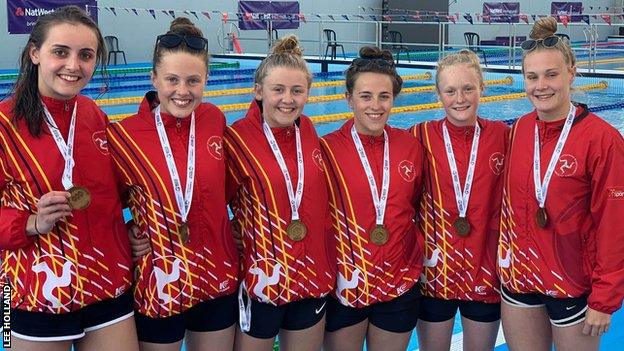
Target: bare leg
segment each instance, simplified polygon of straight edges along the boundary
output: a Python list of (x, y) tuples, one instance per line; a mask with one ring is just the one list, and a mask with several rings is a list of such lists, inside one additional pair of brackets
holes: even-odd
[(326, 332), (324, 342), (324, 351), (361, 351), (363, 348), (365, 338), (367, 333), (368, 325), (368, 319), (351, 326), (343, 328), (333, 332)]
[(384, 330), (377, 327), (370, 323), (369, 324), (367, 338), (367, 349), (370, 351), (405, 351), (408, 345), (412, 332), (412, 331), (401, 333), (396, 333)]
[(15, 351), (67, 351), (71, 349), (72, 341), (42, 342), (31, 341), (25, 340), (11, 334), (11, 346), (10, 350)]
[(222, 330), (210, 332), (197, 332), (187, 331), (186, 336), (186, 351), (232, 351), (233, 349), (236, 330), (236, 325), (233, 325), (228, 328)]
[(550, 351), (552, 343), (552, 334), (550, 321), (545, 306), (527, 307), (516, 307), (502, 301), (501, 306), (501, 312), (503, 329), (506, 341), (510, 351)]
[(311, 327), (301, 330), (288, 330), (282, 329), (280, 332), (280, 350), (285, 351), (318, 351), (322, 349), (325, 324), (325, 315), (318, 323)]
[(76, 350), (120, 351), (135, 351), (139, 349), (134, 317), (130, 317), (105, 327), (91, 331), (86, 332), (86, 335), (75, 343)]
[(559, 351), (598, 351), (600, 340), (600, 336), (596, 336), (584, 335), (582, 332), (583, 326), (583, 322), (582, 322), (575, 325), (567, 327), (559, 327), (553, 326), (552, 329), (553, 337), (556, 348)]
[(235, 337), (234, 350), (237, 351), (272, 351), (275, 340), (275, 337), (266, 339), (256, 338), (242, 332), (240, 328), (236, 328), (236, 333)]
[(425, 351), (449, 351), (454, 323), (454, 318), (449, 319), (449, 320), (441, 322), (429, 322), (421, 320), (418, 320), (417, 327), (417, 331), (420, 350)]
[(498, 332), (500, 321), (490, 322), (488, 323), (475, 321), (462, 317), (463, 339), (463, 351), (481, 351), (492, 350), (494, 349)]

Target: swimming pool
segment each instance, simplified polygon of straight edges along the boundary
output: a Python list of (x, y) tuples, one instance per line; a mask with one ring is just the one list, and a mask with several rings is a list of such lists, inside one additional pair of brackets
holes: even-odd
[[(249, 60), (236, 61), (223, 59), (223, 64), (213, 67), (206, 91), (210, 96), (204, 99), (217, 105), (226, 107), (231, 110), (225, 112), (229, 124), (242, 117), (251, 98), (250, 91), (233, 91), (233, 89), (244, 89), (253, 86), (250, 77), (258, 62)], [(396, 127), (407, 128), (422, 121), (444, 117), (443, 109), (432, 108), (431, 104), (437, 102), (437, 96), (429, 88), (434, 82), (432, 70), (400, 68), (399, 73), (413, 79), (406, 79), (404, 88), (425, 91), (401, 94), (395, 101), (395, 106), (407, 111), (393, 114), (389, 123)], [(129, 65), (137, 69), (133, 72), (129, 70), (122, 74), (111, 76), (110, 92), (101, 93), (101, 82), (95, 81), (88, 86), (90, 96), (97, 97), (104, 111), (114, 118), (136, 112), (138, 104), (144, 93), (150, 86), (148, 73), (150, 68), (145, 65)], [(533, 109), (528, 101), (516, 93), (523, 91), (522, 77), (517, 74), (485, 72), (485, 79), (496, 83), (486, 87), (485, 97), (494, 101), (480, 103), (479, 116), (497, 120), (510, 120)], [(575, 86), (584, 88), (573, 93), (573, 100), (587, 104), (591, 108), (609, 107), (597, 113), (624, 134), (624, 80), (617, 78), (576, 77)], [(304, 110), (305, 115), (318, 119), (323, 119), (330, 115), (350, 112), (346, 103), (339, 95), (345, 94), (343, 84), (331, 86), (333, 82), (343, 79), (341, 73), (345, 69), (345, 65), (329, 65), (330, 74), (317, 76), (314, 82), (326, 82), (326, 86), (316, 87), (311, 90), (312, 100), (322, 100), (308, 103)], [(613, 351), (621, 349), (621, 344), (624, 339), (624, 310), (619, 310), (613, 317), (611, 330), (602, 338), (601, 350)], [(339, 128), (345, 120), (328, 122), (320, 122), (315, 125), (320, 136)], [(461, 350), (462, 331), (460, 324), (456, 323), (454, 331), (452, 350)], [(10, 79), (0, 80), (0, 96), (6, 95), (10, 88)], [(501, 333), (495, 350), (508, 350)], [(419, 349), (415, 333), (408, 347), (410, 351)], [(310, 64), (311, 69), (318, 74), (320, 70), (320, 65)], [(427, 73), (431, 73), (429, 78), (423, 77)]]

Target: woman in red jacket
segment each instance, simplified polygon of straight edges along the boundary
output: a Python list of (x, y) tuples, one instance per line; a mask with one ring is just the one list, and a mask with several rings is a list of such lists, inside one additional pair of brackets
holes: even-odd
[(575, 58), (570, 46), (555, 35), (557, 24), (553, 17), (539, 19), (535, 24), (528, 40), (522, 44), (524, 50), (523, 67), (526, 94), (536, 110), (519, 119), (513, 126), (506, 165), (499, 252), (499, 273), (502, 284), (502, 317), (504, 333), (511, 350), (550, 350), (553, 342), (558, 350), (598, 350), (600, 336), (608, 330), (612, 313), (620, 308), (624, 293), (624, 226), (621, 216), (624, 212), (624, 140), (618, 131), (588, 110), (586, 106), (570, 102), (570, 90), (576, 73)]
[(106, 135), (107, 118), (91, 99), (78, 93), (88, 83), (98, 65), (106, 60), (104, 44), (99, 28), (84, 11), (75, 6), (66, 6), (39, 18), (21, 55), (20, 72), (12, 97), (0, 103), (0, 191), (2, 200), (0, 210), (0, 242), (3, 292), (10, 291), (12, 350), (69, 350), (74, 342), (78, 349), (119, 350), (136, 350), (137, 346), (130, 289), (132, 283), (131, 258), (126, 228), (123, 221), (113, 164), (109, 154)]
[(169, 32), (157, 37), (153, 60), (152, 82), (156, 90), (146, 94), (137, 114), (109, 127), (112, 155), (121, 178), (128, 190), (128, 203), (146, 250), (134, 253), (138, 257), (135, 272), (135, 302), (137, 329), (141, 350), (180, 350), (185, 335), (187, 351), (205, 350), (208, 344), (210, 350), (231, 350), (234, 342), (237, 302), (235, 293), (238, 285), (238, 257), (230, 229), (225, 197), (225, 165), (222, 140), (225, 127), (225, 117), (217, 107), (209, 103), (201, 103), (208, 73), (208, 44), (201, 31), (186, 18), (180, 17), (173, 20)]
[(239, 291), (239, 313), (240, 331), (236, 337), (235, 350), (272, 350), (275, 336), (279, 334), (281, 350), (319, 350), (322, 343), (325, 315), (325, 296), (332, 290), (335, 278), (332, 259), (333, 241), (326, 236), (327, 194), (318, 137), (310, 119), (301, 113), (307, 100), (312, 77), (295, 36), (287, 36), (278, 42), (271, 53), (261, 63), (255, 73), (254, 98), (245, 117), (228, 128), (225, 135), (227, 162), (230, 179), (231, 206), (235, 222), (242, 236), (243, 245), (242, 262), (242, 282)]
[(423, 154), (420, 146), (408, 132), (386, 125), (394, 100), (401, 90), (402, 80), (395, 70), (392, 53), (373, 47), (362, 47), (359, 58), (355, 59), (346, 71), (346, 98), (355, 116), (338, 130), (322, 138), (322, 142), (329, 192), (332, 233), (337, 242), (336, 246), (337, 288), (328, 299), (325, 349), (334, 351), (362, 350), (365, 339), (369, 350), (405, 350), (417, 321), (420, 295), (418, 281), (422, 268), (422, 251), (414, 221), (415, 209), (422, 187), (422, 170)]
[(436, 81), (437, 93), (446, 113), (445, 119), (421, 123), (411, 130), (426, 150), (426, 161), (424, 165), (424, 189), (419, 211), (419, 226), (425, 240), (425, 262), (421, 281), (423, 294), (418, 325), (419, 344), (422, 351), (449, 350), (456, 312), (460, 311), (463, 330), (463, 348), (469, 350), (490, 350), (494, 348), (500, 317), (500, 284), (496, 275), (496, 251), (499, 229), (504, 156), (509, 128), (504, 123), (489, 121), (476, 115), (483, 90), (483, 76), (478, 58), (472, 51), (464, 50), (445, 57), (438, 62)]

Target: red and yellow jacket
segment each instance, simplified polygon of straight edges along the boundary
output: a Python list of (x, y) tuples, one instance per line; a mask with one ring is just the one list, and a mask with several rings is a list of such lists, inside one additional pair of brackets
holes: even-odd
[[(189, 232), (189, 241), (184, 243), (178, 232), (182, 220), (173, 189), (172, 181), (156, 128), (152, 109), (158, 104), (154, 92), (149, 92), (141, 103), (137, 114), (118, 123), (111, 124), (108, 131), (112, 155), (120, 177), (128, 190), (128, 203), (134, 219), (142, 233), (147, 233), (152, 250), (136, 263), (134, 296), (136, 309), (142, 314), (154, 318), (176, 315), (201, 302), (233, 293), (238, 286), (238, 256), (230, 228), (225, 198), (225, 160), (222, 140), (225, 127), (225, 117), (217, 107), (208, 103), (200, 104), (195, 111), (196, 165), (192, 202), (187, 221)], [(185, 188), (190, 117), (180, 119), (165, 113), (161, 113), (182, 186)]]
[[(390, 182), (384, 224), (389, 233), (389, 240), (381, 247), (368, 239), (376, 220), (376, 214), (369, 183), (351, 135), (353, 120), (349, 120), (338, 130), (323, 137), (321, 143), (325, 161), (331, 211), (332, 234), (336, 241), (337, 286), (333, 294), (342, 304), (353, 307), (363, 307), (379, 302), (388, 301), (401, 295), (417, 284), (422, 268), (422, 247), (414, 221), (415, 209), (422, 187), (422, 171), (423, 153), (420, 146), (408, 132), (388, 126), (384, 127), (388, 136), (390, 164)], [(383, 180), (384, 137), (360, 135), (361, 140), (375, 178), (379, 193)]]
[[(236, 221), (242, 232), (244, 248), (242, 267), (243, 281), (250, 296), (256, 300), (278, 305), (306, 298), (324, 296), (333, 289), (335, 277), (335, 265), (332, 257), (334, 244), (327, 232), (326, 220), (328, 213), (326, 185), (323, 172), (323, 166), (318, 137), (309, 118), (302, 116), (297, 120), (300, 130), (304, 163), (304, 187), (299, 212), (300, 218), (307, 227), (307, 234), (303, 240), (296, 242), (287, 237), (286, 228), (291, 221), (291, 210), (283, 175), (263, 132), (261, 111), (257, 101), (253, 101), (245, 117), (227, 128), (225, 139), (228, 171), (231, 177), (230, 191), (233, 195), (231, 205)], [(272, 131), (283, 156), (295, 188), (297, 180), (295, 134), (294, 127), (272, 129)]]
[(542, 180), (565, 120), (546, 123), (537, 119), (535, 111), (520, 118), (513, 126), (506, 164), (498, 264), (500, 278), (505, 287), (513, 292), (526, 293), (536, 292), (558, 298), (577, 297), (587, 294), (589, 308), (606, 313), (612, 313), (621, 306), (624, 295), (624, 200), (624, 140), (618, 131), (593, 113), (588, 112), (586, 106), (579, 105), (574, 122), (551, 179), (545, 205), (549, 218), (547, 226), (542, 228), (537, 225), (535, 217), (538, 208), (533, 177), (534, 128), (537, 123), (539, 132)]
[(61, 180), (65, 162), (48, 128), (44, 126), (40, 137), (32, 137), (23, 119), (17, 125), (12, 122), (13, 99), (0, 102), (0, 187), (1, 195), (0, 220), (0, 243), (3, 282), (8, 281), (12, 288), (11, 304), (13, 308), (37, 312), (62, 313), (73, 311), (102, 300), (119, 296), (131, 286), (132, 280), (131, 268), (132, 264), (126, 227), (123, 222), (117, 182), (107, 143), (106, 129), (108, 121), (103, 112), (88, 97), (78, 96), (68, 101), (42, 98), (66, 141), (74, 105), (77, 100), (77, 109), (73, 156), (75, 163), (73, 170), (73, 183), (89, 190), (92, 199), (88, 208), (71, 212), (73, 216), (57, 223), (50, 233), (27, 237), (25, 230), (28, 217), (37, 212), (36, 203), (41, 196), (51, 191), (64, 190)]
[[(426, 150), (426, 161), (424, 165), (424, 192), (421, 200), (418, 218), (420, 230), (424, 236), (425, 244), (425, 260), (422, 281), (422, 291), (424, 296), (448, 300), (452, 299), (493, 303), (500, 302), (499, 282), (496, 272), (496, 248), (498, 242), (503, 174), (507, 139), (509, 128), (503, 123), (477, 118), (481, 131), (474, 175), (466, 216), (471, 226), (471, 230), (467, 237), (460, 237), (453, 226), (454, 221), (459, 217), (450, 167), (446, 153), (442, 128), (445, 119), (418, 124), (411, 129), (413, 133)], [(446, 124), (453, 148), (462, 189), (464, 189), (474, 132), (474, 127), (458, 127), (447, 121)]]

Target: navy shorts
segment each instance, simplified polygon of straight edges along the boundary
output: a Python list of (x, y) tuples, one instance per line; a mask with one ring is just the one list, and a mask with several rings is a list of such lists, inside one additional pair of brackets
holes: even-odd
[(428, 322), (443, 322), (454, 318), (459, 308), (461, 316), (473, 321), (488, 323), (500, 320), (501, 310), (500, 303), (487, 303), (475, 301), (451, 300), (447, 300), (429, 297), (423, 297), (420, 304), (420, 311), (419, 319)]
[(133, 317), (133, 296), (130, 289), (117, 298), (109, 299), (98, 302), (73, 312), (58, 314), (39, 312), (33, 312), (17, 309), (11, 309), (11, 335), (24, 340), (41, 342), (73, 340), (84, 337), (88, 332), (103, 328), (129, 318)]
[(551, 324), (557, 327), (568, 327), (579, 323), (585, 320), (585, 315), (588, 308), (587, 303), (587, 295), (574, 298), (556, 298), (546, 295), (538, 293), (513, 293), (503, 287), (501, 293), (503, 302), (515, 307), (526, 308), (532, 308), (545, 306), (547, 310)]
[(231, 294), (212, 300), (201, 302), (180, 314), (163, 318), (153, 318), (137, 313), (135, 316), (137, 331), (139, 341), (144, 342), (164, 344), (174, 343), (183, 339), (187, 330), (194, 332), (207, 332), (223, 330), (230, 327), (236, 323), (238, 308), (236, 294)]
[(385, 302), (381, 302), (360, 308), (351, 307), (342, 305), (338, 300), (332, 297), (328, 297), (328, 305), (326, 331), (333, 332), (343, 328), (352, 326), (368, 319), (370, 323), (383, 330), (398, 333), (402, 333), (410, 331), (415, 328), (419, 316), (420, 292), (420, 285), (416, 284), (404, 294), (394, 299)]
[(250, 330), (244, 334), (257, 338), (266, 339), (273, 338), (279, 334), (280, 329), (291, 330), (301, 330), (309, 328), (317, 324), (324, 317), (327, 300), (324, 298), (309, 298), (288, 303), (280, 306), (276, 306), (266, 303), (251, 300), (251, 317)]

